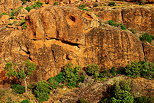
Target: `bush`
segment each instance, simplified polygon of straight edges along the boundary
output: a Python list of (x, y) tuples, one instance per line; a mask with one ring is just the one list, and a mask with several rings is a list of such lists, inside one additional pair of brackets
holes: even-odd
[(134, 101), (134, 99), (130, 92), (130, 88), (131, 89), (129, 84), (131, 83), (123, 81), (121, 82), (114, 83), (116, 84), (112, 86), (111, 95), (110, 93), (111, 97), (110, 98), (106, 98), (101, 101), (101, 103), (133, 103)]
[(39, 81), (41, 82), (38, 82), (33, 90), (33, 92), (35, 96), (38, 100), (40, 102), (47, 101), (49, 98), (50, 90), (50, 86), (48, 85), (49, 84), (44, 81)]
[(27, 1), (30, 2), (30, 0), (29, 0), (21, 0), (23, 3), (24, 5)]
[(125, 73), (126, 75), (134, 78), (139, 77), (140, 77), (140, 71), (141, 67), (140, 63), (136, 62), (132, 62), (132, 63), (126, 66), (125, 69)]
[(141, 41), (146, 41), (150, 43), (152, 42), (153, 39), (154, 41), (154, 36), (147, 34), (149, 33), (144, 33), (143, 35), (139, 37)]
[(53, 89), (56, 89), (58, 87), (59, 83), (60, 82), (58, 82), (53, 78), (51, 78), (47, 81), (49, 82), (49, 86)]
[(124, 70), (125, 71), (124, 74), (126, 75), (134, 78), (139, 77), (143, 77), (149, 79), (150, 79), (154, 78), (154, 63), (150, 63), (143, 61), (139, 61), (141, 62), (133, 62), (125, 67)]
[(22, 103), (30, 103), (29, 100), (24, 100), (22, 101), (20, 102)]
[(84, 4), (80, 5), (78, 7), (79, 9), (83, 9), (87, 6)]
[(109, 1), (108, 6), (116, 6), (116, 3), (114, 2), (110, 2)]
[(134, 34), (136, 34), (136, 30), (132, 29), (129, 30)]
[(124, 25), (122, 25), (120, 26), (122, 30), (126, 30), (128, 28)]
[(138, 97), (133, 100), (135, 100), (134, 103), (154, 103), (154, 98), (153, 97), (149, 97), (143, 96), (142, 97)]
[(117, 23), (112, 20), (110, 20), (109, 19), (108, 24), (112, 26), (119, 27), (123, 30), (126, 30), (128, 28), (126, 26), (120, 23)]
[(40, 8), (43, 4), (42, 2), (38, 1), (36, 2), (32, 5), (28, 7), (24, 8), (29, 12), (31, 9), (35, 8), (36, 9)]
[(25, 91), (25, 87), (21, 85), (17, 84), (13, 84), (11, 87), (15, 92), (19, 94), (23, 94)]
[(68, 87), (72, 88), (73, 87), (77, 87), (78, 83), (81, 82), (82, 78), (79, 74), (80, 70), (80, 67), (76, 67), (74, 68), (73, 69), (72, 64), (68, 63), (70, 64), (67, 64), (64, 68), (62, 72), (64, 77), (64, 81), (66, 82)]
[(77, 103), (91, 103), (89, 101), (83, 98), (80, 99), (80, 101), (79, 99)]
[(100, 71), (100, 67), (96, 64), (91, 64), (89, 65), (88, 65), (86, 69), (86, 73), (91, 76), (95, 76), (93, 77), (98, 78)]
[(59, 2), (54, 2), (54, 5), (59, 5)]
[(53, 78), (59, 83), (64, 82), (64, 80), (63, 73), (61, 72)]

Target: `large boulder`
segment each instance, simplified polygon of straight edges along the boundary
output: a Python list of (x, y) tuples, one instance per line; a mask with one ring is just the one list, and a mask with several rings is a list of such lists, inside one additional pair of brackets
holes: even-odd
[(26, 18), (27, 22), (27, 29), (23, 32), (18, 30), (12, 32), (8, 30), (1, 30), (1, 38), (0, 45), (1, 43), (0, 51), (1, 59), (0, 57), (1, 68), (3, 68), (6, 62), (12, 61), (16, 62), (20, 62), (28, 59), (37, 64), (38, 68), (35, 74), (32, 79), (33, 81), (44, 79), (48, 79), (49, 77), (57, 75), (60, 71), (62, 67), (68, 63), (72, 63), (75, 65), (79, 65), (83, 67), (87, 65), (92, 63), (99, 64), (103, 68), (107, 68), (109, 69), (113, 67), (119, 67), (124, 66), (130, 62), (135, 61), (140, 61), (144, 59), (144, 55), (142, 47), (142, 44), (138, 38), (138, 37), (128, 31), (124, 31), (118, 28), (114, 27), (104, 24), (100, 25), (98, 18), (93, 14), (89, 12), (82, 11), (78, 9), (74, 8), (54, 6), (55, 7), (45, 7), (35, 11), (30, 12)]
[(132, 29), (144, 32), (146, 32), (150, 33), (154, 35), (154, 8), (152, 7), (144, 6), (146, 7), (131, 7), (111, 8), (101, 9), (98, 11), (98, 15), (101, 19), (105, 21), (112, 20), (116, 21), (117, 22), (125, 24), (127, 27)]

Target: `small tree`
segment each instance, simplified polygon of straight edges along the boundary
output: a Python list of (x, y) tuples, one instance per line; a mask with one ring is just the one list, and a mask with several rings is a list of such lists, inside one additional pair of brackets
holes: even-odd
[(24, 81), (25, 88), (25, 92), (27, 92), (27, 78), (32, 74), (35, 69), (36, 71), (36, 65), (32, 63), (29, 61), (25, 61), (25, 62), (18, 64), (11, 62), (6, 63), (5, 68), (4, 68), (6, 72), (6, 76), (10, 78), (17, 78), (20, 82)]

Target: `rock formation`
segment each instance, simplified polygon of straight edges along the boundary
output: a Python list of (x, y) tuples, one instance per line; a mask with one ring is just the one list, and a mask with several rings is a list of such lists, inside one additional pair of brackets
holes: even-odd
[(117, 22), (125, 24), (128, 28), (144, 32), (147, 32), (153, 35), (154, 35), (154, 9), (153, 7), (149, 7), (145, 6), (146, 7), (129, 7), (115, 8), (111, 9), (111, 8), (106, 9), (102, 9), (98, 11), (97, 10), (98, 14), (98, 15), (101, 19), (105, 21), (112, 20), (116, 21)]
[(53, 6), (47, 7), (35, 11), (30, 12), (26, 18), (28, 27), (23, 33), (20, 31), (16, 31), (10, 32), (8, 31), (3, 34), (3, 31), (1, 31), (1, 53), (0, 51), (1, 57), (1, 64), (5, 65), (4, 64), (9, 61), (14, 61), (19, 62), (28, 59), (34, 62), (39, 65), (38, 73), (35, 74), (39, 75), (36, 79), (40, 78), (47, 79), (50, 77), (55, 75), (60, 72), (61, 68), (65, 65), (70, 62), (76, 65), (85, 66), (89, 64), (95, 63), (100, 65), (104, 68), (120, 67), (125, 65), (132, 61), (140, 61), (144, 59), (144, 55), (141, 42), (138, 37), (127, 31), (122, 31), (121, 29), (104, 24), (100, 25), (99, 21), (95, 15), (91, 13), (82, 11), (75, 8)]
[(11, 10), (19, 7), (22, 6), (22, 1), (20, 0), (0, 0), (0, 12), (7, 12), (11, 11)]

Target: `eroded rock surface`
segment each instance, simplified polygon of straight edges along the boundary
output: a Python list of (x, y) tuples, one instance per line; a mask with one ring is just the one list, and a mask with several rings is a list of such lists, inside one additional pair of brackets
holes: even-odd
[(20, 0), (0, 0), (0, 12), (9, 12), (11, 10), (19, 7), (22, 6), (22, 1)]
[(49, 77), (54, 76), (60, 72), (61, 68), (68, 63), (72, 63), (75, 65), (85, 66), (93, 63), (101, 65), (104, 68), (120, 67), (125, 65), (132, 61), (140, 61), (144, 59), (144, 55), (142, 45), (139, 39), (133, 34), (127, 31), (122, 31), (121, 29), (104, 24), (100, 25), (98, 18), (94, 14), (87, 12), (82, 11), (75, 8), (52, 6), (50, 7), (45, 7), (30, 13), (26, 18), (28, 27), (24, 32), (20, 31), (21, 30), (10, 32), (9, 30), (5, 30), (1, 32), (1, 49), (0, 53), (1, 57), (0, 61), (3, 67), (6, 62), (11, 61), (21, 62), (22, 61), (28, 59), (36, 63), (39, 67), (34, 76), (32, 80), (48, 79)]
[(111, 20), (121, 23), (125, 24), (128, 28), (144, 32), (147, 32), (153, 35), (154, 35), (154, 8), (152, 7), (144, 6), (146, 7), (124, 7), (114, 8), (102, 9), (98, 12), (99, 17), (105, 21)]

